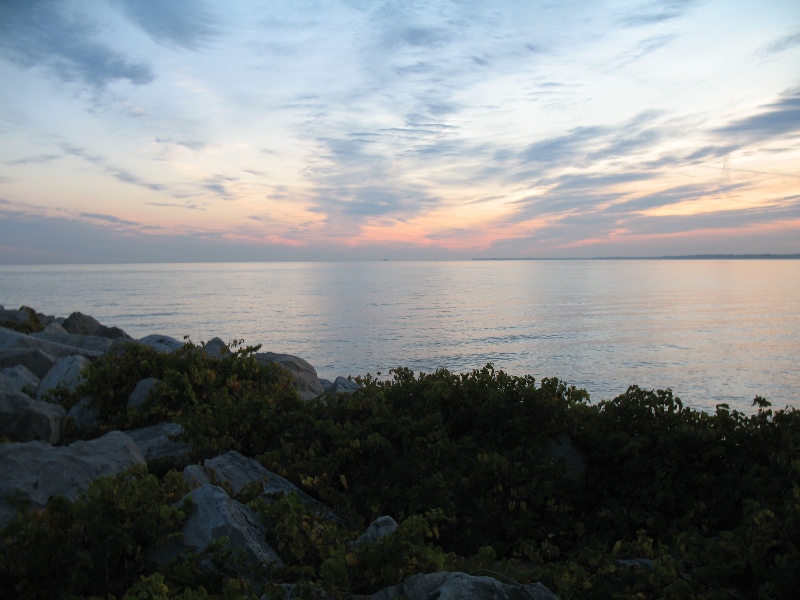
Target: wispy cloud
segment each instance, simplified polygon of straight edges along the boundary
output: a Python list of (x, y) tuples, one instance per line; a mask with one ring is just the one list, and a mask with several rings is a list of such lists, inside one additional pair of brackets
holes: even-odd
[(794, 89), (788, 91), (776, 102), (761, 107), (755, 114), (734, 120), (728, 124), (715, 130), (717, 134), (730, 139), (740, 140), (744, 143), (751, 143), (786, 137), (800, 132), (800, 89)]
[(69, 11), (64, 3), (48, 0), (32, 3), (22, 0), (10, 0), (0, 3), (0, 52), (7, 59), (25, 68), (42, 66), (61, 80), (68, 83), (76, 82), (98, 91), (115, 80), (126, 80), (135, 85), (150, 84), (154, 78), (151, 67), (142, 61), (131, 60), (123, 53), (98, 40), (98, 28), (90, 16)]
[(115, 0), (132, 19), (158, 43), (193, 50), (197, 50), (214, 38), (218, 30), (213, 24), (218, 21), (218, 17), (212, 14), (203, 3), (197, 0), (188, 4), (179, 0), (161, 0), (157, 2), (142, 2), (138, 0)]

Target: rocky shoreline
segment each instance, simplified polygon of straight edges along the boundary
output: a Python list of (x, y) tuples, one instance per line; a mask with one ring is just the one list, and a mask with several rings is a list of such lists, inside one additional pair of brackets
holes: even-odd
[[(183, 478), (191, 487), (192, 512), (182, 524), (181, 537), (159, 547), (147, 549), (153, 562), (159, 565), (188, 551), (200, 553), (222, 538), (227, 538), (230, 548), (246, 558), (241, 574), (258, 589), (266, 582), (253, 579), (253, 565), (282, 565), (281, 556), (267, 543), (264, 525), (250, 507), (231, 498), (249, 486), (260, 486), (258, 496), (268, 503), (281, 495), (297, 494), (303, 505), (325, 520), (344, 522), (334, 511), (254, 459), (233, 451), (195, 462), (190, 445), (180, 439), (182, 425), (168, 421), (132, 430), (107, 432), (92, 438), (100, 419), (88, 396), (67, 410), (53, 399), (61, 391), (75, 392), (82, 380), (82, 373), (92, 361), (127, 344), (141, 344), (169, 354), (185, 346), (181, 341), (155, 334), (135, 340), (119, 328), (102, 325), (92, 317), (76, 312), (65, 318), (41, 314), (25, 307), (15, 310), (0, 308), (0, 436), (0, 529), (14, 521), (21, 505), (42, 510), (55, 495), (75, 500), (98, 478), (118, 475), (134, 467), (151, 465), (167, 460), (183, 469)], [(520, 586), (485, 575), (469, 575), (458, 571), (416, 574), (398, 585), (389, 587), (363, 598), (383, 599), (472, 598), (552, 600), (558, 598), (540, 582)], [(333, 382), (319, 379), (313, 366), (300, 357), (272, 352), (261, 352), (254, 355), (259, 364), (277, 364), (288, 372), (301, 399), (308, 400), (321, 396), (355, 392), (360, 385), (342, 375)], [(398, 524), (387, 514), (375, 520), (353, 545), (369, 544), (394, 533)], [(135, 411), (152, 399), (151, 393), (160, 381), (154, 378), (141, 379), (127, 400), (127, 411)], [(550, 447), (579, 476), (583, 467), (568, 439), (556, 439)], [(219, 357), (231, 351), (225, 341), (215, 338), (196, 347), (209, 356)], [(286, 598), (296, 597), (291, 584), (284, 584)], [(89, 439), (73, 439), (76, 431)]]

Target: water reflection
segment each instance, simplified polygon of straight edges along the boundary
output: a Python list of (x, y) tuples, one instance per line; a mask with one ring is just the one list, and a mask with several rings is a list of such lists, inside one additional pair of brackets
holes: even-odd
[(648, 388), (670, 388), (689, 405), (708, 410), (721, 401), (746, 411), (757, 393), (780, 405), (800, 405), (797, 396), (800, 361), (800, 261), (628, 261), (382, 262), (369, 263), (267, 263), (0, 267), (0, 301), (9, 306), (28, 304), (46, 312), (64, 316), (77, 309), (139, 337), (156, 332), (197, 341), (218, 337), (263, 344), (264, 349), (296, 354), (309, 359), (323, 377), (381, 371), (400, 365), (427, 372), (443, 366), (460, 373), (489, 363), (517, 375), (555, 376), (589, 390), (594, 400), (615, 397), (632, 383)]

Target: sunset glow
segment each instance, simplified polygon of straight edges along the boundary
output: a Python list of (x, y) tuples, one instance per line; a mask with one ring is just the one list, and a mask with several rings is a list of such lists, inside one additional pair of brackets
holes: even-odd
[(800, 237), (800, 4), (792, 0), (768, 2), (647, 0), (631, 2), (372, 2), (200, 3), (85, 0), (77, 2), (5, 2), (0, 5), (0, 257), (0, 262), (123, 262), (243, 260), (448, 259), (483, 257), (642, 256), (701, 253), (799, 253)]

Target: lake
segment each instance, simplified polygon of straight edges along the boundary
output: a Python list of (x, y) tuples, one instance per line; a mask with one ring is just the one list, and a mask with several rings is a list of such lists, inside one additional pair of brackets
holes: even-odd
[(90, 314), (106, 325), (120, 327), (135, 337), (158, 333), (199, 342), (215, 337), (262, 345), (262, 350), (295, 354), (308, 360), (324, 378), (382, 372), (401, 365), (425, 373), (443, 367), (459, 373), (489, 364), (513, 374), (558, 378), (589, 391), (593, 401), (614, 398), (632, 384), (649, 389), (671, 388), (688, 406), (711, 411), (718, 402), (749, 413), (754, 395), (763, 395), (777, 407), (800, 406), (800, 260), (569, 260), (563, 261), (365, 262), (0, 266), (0, 302), (10, 309), (26, 304), (48, 314), (67, 317), (73, 310)]

